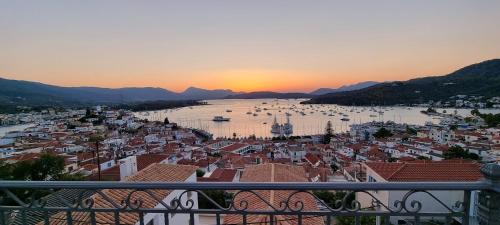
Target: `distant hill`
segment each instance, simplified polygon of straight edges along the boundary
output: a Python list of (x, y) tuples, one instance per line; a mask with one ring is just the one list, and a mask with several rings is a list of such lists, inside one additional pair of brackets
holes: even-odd
[(35, 82), (16, 80), (12, 80), (0, 78), (0, 106), (41, 106), (46, 105), (63, 106), (85, 104), (104, 104), (127, 103), (153, 101), (193, 100), (222, 98), (230, 95), (239, 94), (230, 90), (208, 90), (192, 87), (181, 93), (173, 92), (162, 88), (146, 87), (117, 88), (115, 89), (110, 88), (88, 87), (63, 87)]
[(335, 88), (320, 88), (314, 91), (309, 93), (309, 94), (314, 95), (322, 95), (330, 93), (335, 93), (340, 92), (357, 90), (369, 87), (374, 85), (379, 84), (379, 82), (371, 81), (364, 81), (366, 82), (362, 82), (350, 85), (345, 85), (339, 88), (333, 89)]
[(208, 90), (194, 87), (190, 87), (185, 90), (185, 91), (180, 94), (185, 98), (193, 100), (199, 100), (204, 99), (202, 100), (213, 99), (219, 99), (224, 98), (228, 96), (237, 94), (241, 94), (241, 92), (238, 93), (233, 91), (229, 89), (224, 89)]
[(426, 102), (430, 100), (439, 101), (448, 99), (452, 96), (461, 94), (483, 96), (487, 97), (500, 96), (500, 59), (494, 59), (465, 67), (454, 72), (444, 76), (426, 77), (404, 81), (388, 82), (379, 84), (358, 90), (321, 95), (302, 103), (311, 104), (323, 104), (364, 105), (379, 104), (383, 105), (406, 104), (410, 104)]
[(309, 94), (303, 93), (282, 93), (266, 91), (262, 91), (260, 92), (252, 92), (234, 95), (228, 96), (225, 98), (232, 99), (249, 99), (270, 98), (287, 99), (300, 98), (310, 98), (314, 96)]

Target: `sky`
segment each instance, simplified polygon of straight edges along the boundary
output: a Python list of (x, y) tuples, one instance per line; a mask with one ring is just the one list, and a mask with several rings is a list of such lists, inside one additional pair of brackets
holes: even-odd
[(96, 0), (74, 1), (29, 0), (23, 1), (0, 0), (0, 77), (11, 79), (28, 80), (63, 86), (135, 87), (160, 87), (179, 92), (191, 86), (210, 89), (228, 88), (237, 91), (310, 91), (322, 87), (332, 88), (367, 80), (382, 81), (405, 80), (417, 77), (446, 74), (464, 66), (494, 58), (500, 58), (500, 1), (480, 0), (359, 1), (328, 1), (262, 0), (242, 1), (236, 0), (184, 1), (106, 1)]

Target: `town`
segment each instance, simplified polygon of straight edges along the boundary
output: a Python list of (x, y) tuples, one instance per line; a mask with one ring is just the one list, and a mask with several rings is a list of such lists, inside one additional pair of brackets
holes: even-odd
[[(243, 138), (213, 138), (208, 132), (181, 127), (166, 118), (162, 121), (150, 121), (137, 119), (130, 110), (111, 110), (105, 106), (98, 106), (86, 109), (47, 110), (30, 117), (38, 122), (23, 130), (7, 132), (0, 140), (0, 180), (60, 180), (121, 181), (234, 182), (399, 182), (403, 181), (436, 182), (464, 181), (473, 183), (484, 178), (479, 169), (484, 163), (498, 163), (500, 159), (500, 128), (488, 127), (482, 118), (476, 114), (466, 118), (450, 114), (442, 119), (440, 124), (427, 123), (423, 126), (376, 121), (352, 125), (349, 132), (335, 133), (329, 123), (325, 124), (325, 133), (315, 135), (266, 138), (249, 137)], [(224, 218), (225, 225), (240, 221), (240, 217), (229, 215)], [(371, 204), (371, 199), (356, 194), (356, 199), (364, 206)], [(197, 224), (208, 224), (202, 216), (196, 215)], [(452, 200), (461, 200), (454, 195), (439, 193)], [(200, 200), (196, 205), (209, 207), (209, 203)], [(307, 219), (304, 224), (318, 224), (314, 219)], [(472, 192), (470, 198), (477, 200), (477, 192)], [(314, 208), (319, 206), (305, 196)], [(179, 215), (177, 221), (190, 220)], [(478, 215), (474, 209), (471, 213), (472, 219)], [(395, 191), (389, 191), (389, 196), (398, 195)], [(372, 195), (388, 196), (376, 191)], [(431, 204), (425, 207), (437, 208)], [(13, 221), (21, 219), (14, 216)], [(321, 200), (328, 201), (327, 196)], [(153, 201), (151, 206), (158, 204)]]

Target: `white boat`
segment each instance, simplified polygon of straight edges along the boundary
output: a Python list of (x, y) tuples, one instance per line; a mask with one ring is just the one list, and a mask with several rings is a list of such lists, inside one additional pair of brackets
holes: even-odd
[(213, 121), (218, 122), (225, 122), (230, 121), (230, 118), (228, 118), (221, 116), (214, 116)]
[(280, 134), (281, 132), (281, 127), (277, 122), (277, 121), (275, 116), (274, 121), (271, 128), (271, 133), (276, 134)]
[(285, 135), (289, 135), (293, 133), (293, 126), (290, 122), (289, 116), (287, 116), (287, 122), (284, 124), (283, 125), (282, 130), (283, 128), (283, 132)]

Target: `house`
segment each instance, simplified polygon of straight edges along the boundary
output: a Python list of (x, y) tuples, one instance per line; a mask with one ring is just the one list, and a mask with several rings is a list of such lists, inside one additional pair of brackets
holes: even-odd
[[(247, 167), (245, 172), (239, 182), (309, 182), (303, 167), (290, 165), (269, 163)], [(288, 199), (294, 192), (289, 190), (255, 190), (256, 194), (263, 197), (265, 201), (269, 202), (276, 208), (280, 208), (280, 204)], [(247, 192), (236, 195), (234, 201), (235, 205), (239, 205), (244, 201), (248, 203), (248, 211), (269, 210), (269, 206), (261, 199), (255, 195)], [(306, 193), (296, 193), (294, 198), (291, 198), (289, 204), (292, 205), (300, 201), (304, 203), (302, 211), (317, 211), (318, 207), (314, 198), (310, 195)], [(246, 224), (269, 224), (269, 215), (248, 215), (246, 219)], [(243, 219), (242, 215), (231, 214), (224, 218), (223, 224), (243, 224)], [(324, 225), (323, 219), (319, 217), (312, 217), (308, 218), (304, 217), (302, 220), (302, 225)], [(289, 222), (297, 220), (297, 216), (281, 215), (275, 215), (273, 221), (285, 221)], [(288, 223), (275, 223), (278, 224), (290, 224)]]
[[(480, 165), (472, 161), (458, 160), (428, 161), (429, 160), (415, 160), (417, 161), (392, 163), (384, 162), (366, 162), (363, 166), (366, 170), (366, 182), (475, 182), (483, 178), (483, 176), (480, 171)], [(437, 212), (441, 213), (448, 212), (444, 206), (438, 203), (428, 193), (414, 193), (408, 198), (407, 203), (416, 200), (422, 203), (422, 209), (418, 212)], [(387, 206), (394, 206), (396, 201), (401, 200), (409, 191), (369, 191), (373, 196)], [(452, 208), (456, 202), (464, 200), (464, 191), (428, 191), (442, 201), (447, 207)], [(363, 207), (368, 207), (372, 206), (372, 197), (365, 193), (358, 193), (356, 197)], [(391, 224), (402, 224), (407, 221), (411, 220), (411, 218), (397, 217), (391, 217)], [(474, 209), (474, 202), (477, 197), (477, 192), (471, 192), (471, 205)], [(470, 211), (471, 217), (475, 217), (475, 210)], [(429, 218), (426, 219), (442, 220), (443, 218)]]
[(202, 177), (198, 177), (198, 182), (238, 182), (239, 180), (239, 175), (237, 170), (235, 169), (229, 169), (217, 168), (212, 172), (208, 172)]
[(301, 162), (304, 158), (306, 154), (306, 153), (305, 149), (299, 146), (289, 146), (289, 148), (287, 150), (289, 154), (291, 161), (295, 163), (297, 162)]
[[(175, 165), (155, 163), (127, 178), (126, 181), (131, 182), (196, 182), (196, 171), (197, 167), (188, 165)], [(106, 197), (99, 194), (95, 194), (90, 197), (93, 201), (93, 208), (105, 208), (109, 207), (109, 199), (115, 202), (120, 202), (131, 194), (131, 200), (141, 199), (142, 203), (141, 208), (166, 208), (158, 200), (149, 195), (139, 192), (133, 193), (135, 190), (115, 189), (105, 189), (101, 191)], [(166, 203), (170, 203), (175, 199), (181, 197), (180, 202), (184, 203), (188, 201), (192, 201), (193, 209), (198, 209), (198, 200), (196, 192), (190, 192), (181, 196), (185, 190), (165, 190), (152, 190), (157, 198)], [(115, 224), (115, 219), (112, 212), (94, 212), (95, 224)], [(139, 224), (139, 214), (131, 212), (122, 212), (118, 218), (118, 224)], [(91, 224), (91, 214), (88, 212), (73, 212), (71, 215), (73, 219), (73, 224), (78, 225)], [(144, 224), (165, 224), (165, 218), (163, 214), (151, 213), (143, 213)], [(182, 214), (168, 213), (168, 219), (171, 224), (190, 224), (190, 214)], [(50, 217), (49, 224), (53, 225), (66, 224), (67, 216), (67, 212), (60, 212)], [(193, 215), (194, 224), (199, 224), (198, 214)]]
[(251, 145), (246, 144), (242, 143), (236, 143), (220, 148), (220, 152), (230, 153), (241, 154), (245, 154), (249, 152), (254, 150)]

